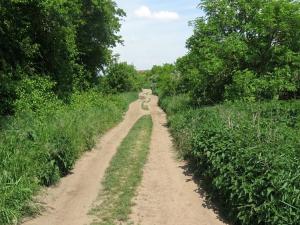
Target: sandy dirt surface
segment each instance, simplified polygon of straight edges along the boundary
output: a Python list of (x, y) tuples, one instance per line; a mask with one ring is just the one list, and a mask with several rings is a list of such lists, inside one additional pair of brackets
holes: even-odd
[(101, 189), (101, 181), (110, 162), (122, 140), (125, 138), (132, 127), (141, 116), (151, 113), (153, 121), (153, 128), (149, 158), (144, 171), (144, 176), (136, 198), (131, 219), (135, 225), (220, 225), (225, 224), (220, 221), (214, 211), (203, 206), (205, 202), (197, 192), (198, 188), (190, 176), (186, 175), (183, 162), (178, 161), (172, 147), (172, 142), (168, 130), (165, 126), (166, 122), (166, 114), (157, 106), (158, 98), (152, 95), (151, 90), (143, 90), (140, 99), (131, 104), (122, 122), (103, 136), (93, 151), (87, 153), (77, 162), (72, 174), (62, 179), (58, 186), (46, 189), (42, 195), (38, 199), (46, 209), (41, 215), (33, 219), (28, 219), (22, 225), (89, 225), (94, 218), (88, 214)]
[(177, 161), (175, 152), (173, 151), (171, 138), (167, 128), (165, 127), (166, 121), (166, 114), (157, 106), (158, 98), (152, 95), (150, 105), (150, 110), (153, 120), (153, 130), (149, 158), (144, 170), (144, 176), (136, 198), (131, 219), (135, 225), (221, 225), (226, 223), (220, 221), (214, 211), (205, 207), (205, 200), (197, 193), (198, 187), (190, 176), (186, 175), (184, 168), (185, 163)]
[(141, 109), (142, 100), (138, 100), (131, 104), (128, 111), (125, 116), (123, 121), (117, 126), (104, 135), (96, 146), (94, 150), (83, 155), (83, 157), (77, 162), (72, 174), (62, 179), (58, 186), (47, 189), (43, 195), (39, 197), (46, 210), (42, 215), (34, 219), (29, 219), (22, 224), (27, 225), (81, 225), (90, 224), (91, 218), (87, 214), (93, 202), (96, 198), (101, 188), (101, 181), (104, 175), (106, 169), (109, 165), (110, 161), (116, 152), (119, 145), (139, 118), (147, 113), (147, 112)]

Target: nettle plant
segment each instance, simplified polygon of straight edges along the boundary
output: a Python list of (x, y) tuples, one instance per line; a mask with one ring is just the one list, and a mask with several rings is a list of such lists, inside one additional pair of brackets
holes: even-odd
[(282, 225), (289, 224), (295, 225), (299, 223), (300, 215), (300, 167), (299, 163), (300, 154), (299, 150), (300, 122), (300, 107), (299, 102), (282, 102), (278, 101), (246, 104), (238, 103), (227, 103), (223, 105), (198, 109), (183, 107), (177, 111), (172, 108), (184, 101), (177, 97), (163, 99), (161, 104), (169, 115), (169, 123), (172, 134), (179, 151), (183, 157), (189, 160), (191, 167), (195, 174), (203, 180), (210, 196), (220, 202), (228, 217), (237, 224), (257, 225), (278, 224)]

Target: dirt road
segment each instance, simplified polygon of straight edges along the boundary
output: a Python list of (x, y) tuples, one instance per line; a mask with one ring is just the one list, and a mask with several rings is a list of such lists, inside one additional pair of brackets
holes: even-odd
[(134, 224), (145, 225), (220, 225), (225, 224), (218, 219), (216, 214), (211, 210), (203, 207), (204, 201), (196, 191), (198, 188), (190, 176), (185, 175), (183, 167), (185, 163), (176, 161), (176, 155), (172, 148), (172, 142), (168, 130), (165, 126), (166, 122), (166, 114), (157, 106), (158, 98), (152, 95), (152, 100), (150, 104), (150, 110), (153, 121), (153, 127), (152, 140), (150, 148), (150, 153), (148, 161), (144, 170), (144, 176), (135, 201), (136, 205), (133, 210), (132, 219)]
[(138, 100), (130, 105), (129, 109), (124, 118), (124, 121), (104, 135), (93, 151), (86, 153), (78, 162), (72, 172), (72, 174), (62, 179), (58, 186), (47, 190), (45, 196), (41, 196), (43, 202), (48, 210), (45, 213), (35, 219), (25, 222), (24, 225), (81, 225), (90, 224), (91, 219), (87, 214), (93, 202), (96, 198), (101, 188), (101, 181), (112, 157), (116, 152), (117, 148), (121, 142), (126, 136), (131, 128), (140, 117), (147, 113), (141, 109), (141, 100)]
[(172, 142), (167, 128), (164, 126), (166, 122), (166, 117), (163, 111), (157, 106), (158, 98), (148, 94), (151, 92), (146, 90), (140, 96), (141, 99), (131, 104), (128, 111), (125, 116), (124, 121), (104, 135), (93, 151), (87, 153), (78, 161), (72, 174), (62, 179), (59, 186), (47, 189), (45, 195), (41, 197), (44, 204), (47, 210), (40, 216), (34, 219), (24, 222), (23, 225), (87, 225), (91, 223), (93, 218), (87, 215), (97, 197), (101, 188), (101, 181), (110, 162), (122, 140), (124, 139), (132, 127), (140, 117), (150, 112), (153, 120), (153, 129), (151, 142), (149, 159), (144, 170), (144, 176), (136, 198), (131, 219), (135, 225), (220, 225), (225, 224), (219, 220), (214, 212), (202, 206), (204, 202), (196, 191), (198, 187), (189, 176), (185, 175), (182, 167), (184, 164), (175, 159), (175, 153), (172, 148)]

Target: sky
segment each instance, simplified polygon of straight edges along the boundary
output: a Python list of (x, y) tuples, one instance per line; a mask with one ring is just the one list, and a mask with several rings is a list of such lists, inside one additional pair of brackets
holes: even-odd
[(188, 22), (193, 20), (198, 17), (204, 15), (197, 6), (200, 1), (198, 0), (116, 0), (119, 7), (126, 11), (127, 17), (123, 19), (120, 35), (123, 37), (124, 43), (123, 45), (118, 45), (114, 50), (115, 53), (120, 55), (120, 60), (133, 64), (140, 70), (150, 69), (154, 65), (160, 65), (164, 63), (171, 63), (175, 62), (177, 58), (183, 56), (187, 51), (185, 47), (186, 40), (192, 35), (193, 28), (188, 25)]

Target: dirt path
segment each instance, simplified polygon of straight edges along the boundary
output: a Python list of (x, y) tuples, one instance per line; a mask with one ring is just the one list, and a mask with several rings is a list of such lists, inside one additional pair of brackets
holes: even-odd
[(104, 135), (93, 151), (87, 153), (80, 159), (76, 165), (72, 175), (63, 178), (58, 186), (47, 190), (45, 196), (41, 196), (43, 204), (48, 208), (44, 214), (32, 220), (23, 223), (26, 225), (81, 225), (90, 224), (91, 219), (87, 214), (93, 202), (96, 198), (101, 188), (101, 181), (111, 159), (116, 152), (118, 146), (138, 119), (146, 113), (141, 107), (142, 100), (138, 100), (130, 105), (129, 109), (125, 116), (124, 121)]
[(222, 225), (224, 223), (217, 219), (217, 215), (212, 211), (202, 206), (204, 202), (196, 191), (198, 186), (192, 181), (191, 177), (184, 175), (183, 163), (178, 162), (175, 158), (175, 154), (172, 150), (172, 144), (168, 129), (163, 125), (167, 122), (164, 112), (157, 106), (158, 98), (148, 94), (152, 92), (145, 89), (139, 100), (131, 104), (128, 111), (125, 116), (124, 121), (104, 135), (93, 151), (87, 153), (78, 161), (72, 174), (62, 179), (59, 186), (47, 189), (41, 199), (47, 210), (40, 216), (34, 219), (24, 222), (23, 225), (89, 225), (92, 221), (93, 217), (88, 214), (101, 189), (101, 181), (110, 162), (122, 140), (126, 137), (130, 130), (139, 118), (144, 115), (149, 113), (149, 108), (153, 121), (153, 129), (151, 142), (149, 159), (145, 167), (143, 180), (135, 200), (135, 205), (131, 218), (134, 224), (149, 225)]
[(193, 182), (191, 177), (184, 175), (184, 171), (182, 167), (185, 163), (178, 162), (175, 158), (175, 154), (172, 150), (172, 142), (167, 128), (164, 126), (166, 122), (166, 117), (163, 111), (157, 106), (158, 98), (152, 95), (152, 100), (150, 104), (150, 110), (153, 121), (153, 127), (152, 140), (150, 148), (150, 153), (148, 161), (144, 170), (144, 176), (135, 201), (136, 205), (133, 210), (131, 218), (134, 224), (149, 225), (220, 225), (225, 224), (219, 220), (213, 210), (208, 209), (203, 206), (204, 202), (196, 191), (198, 186)]

